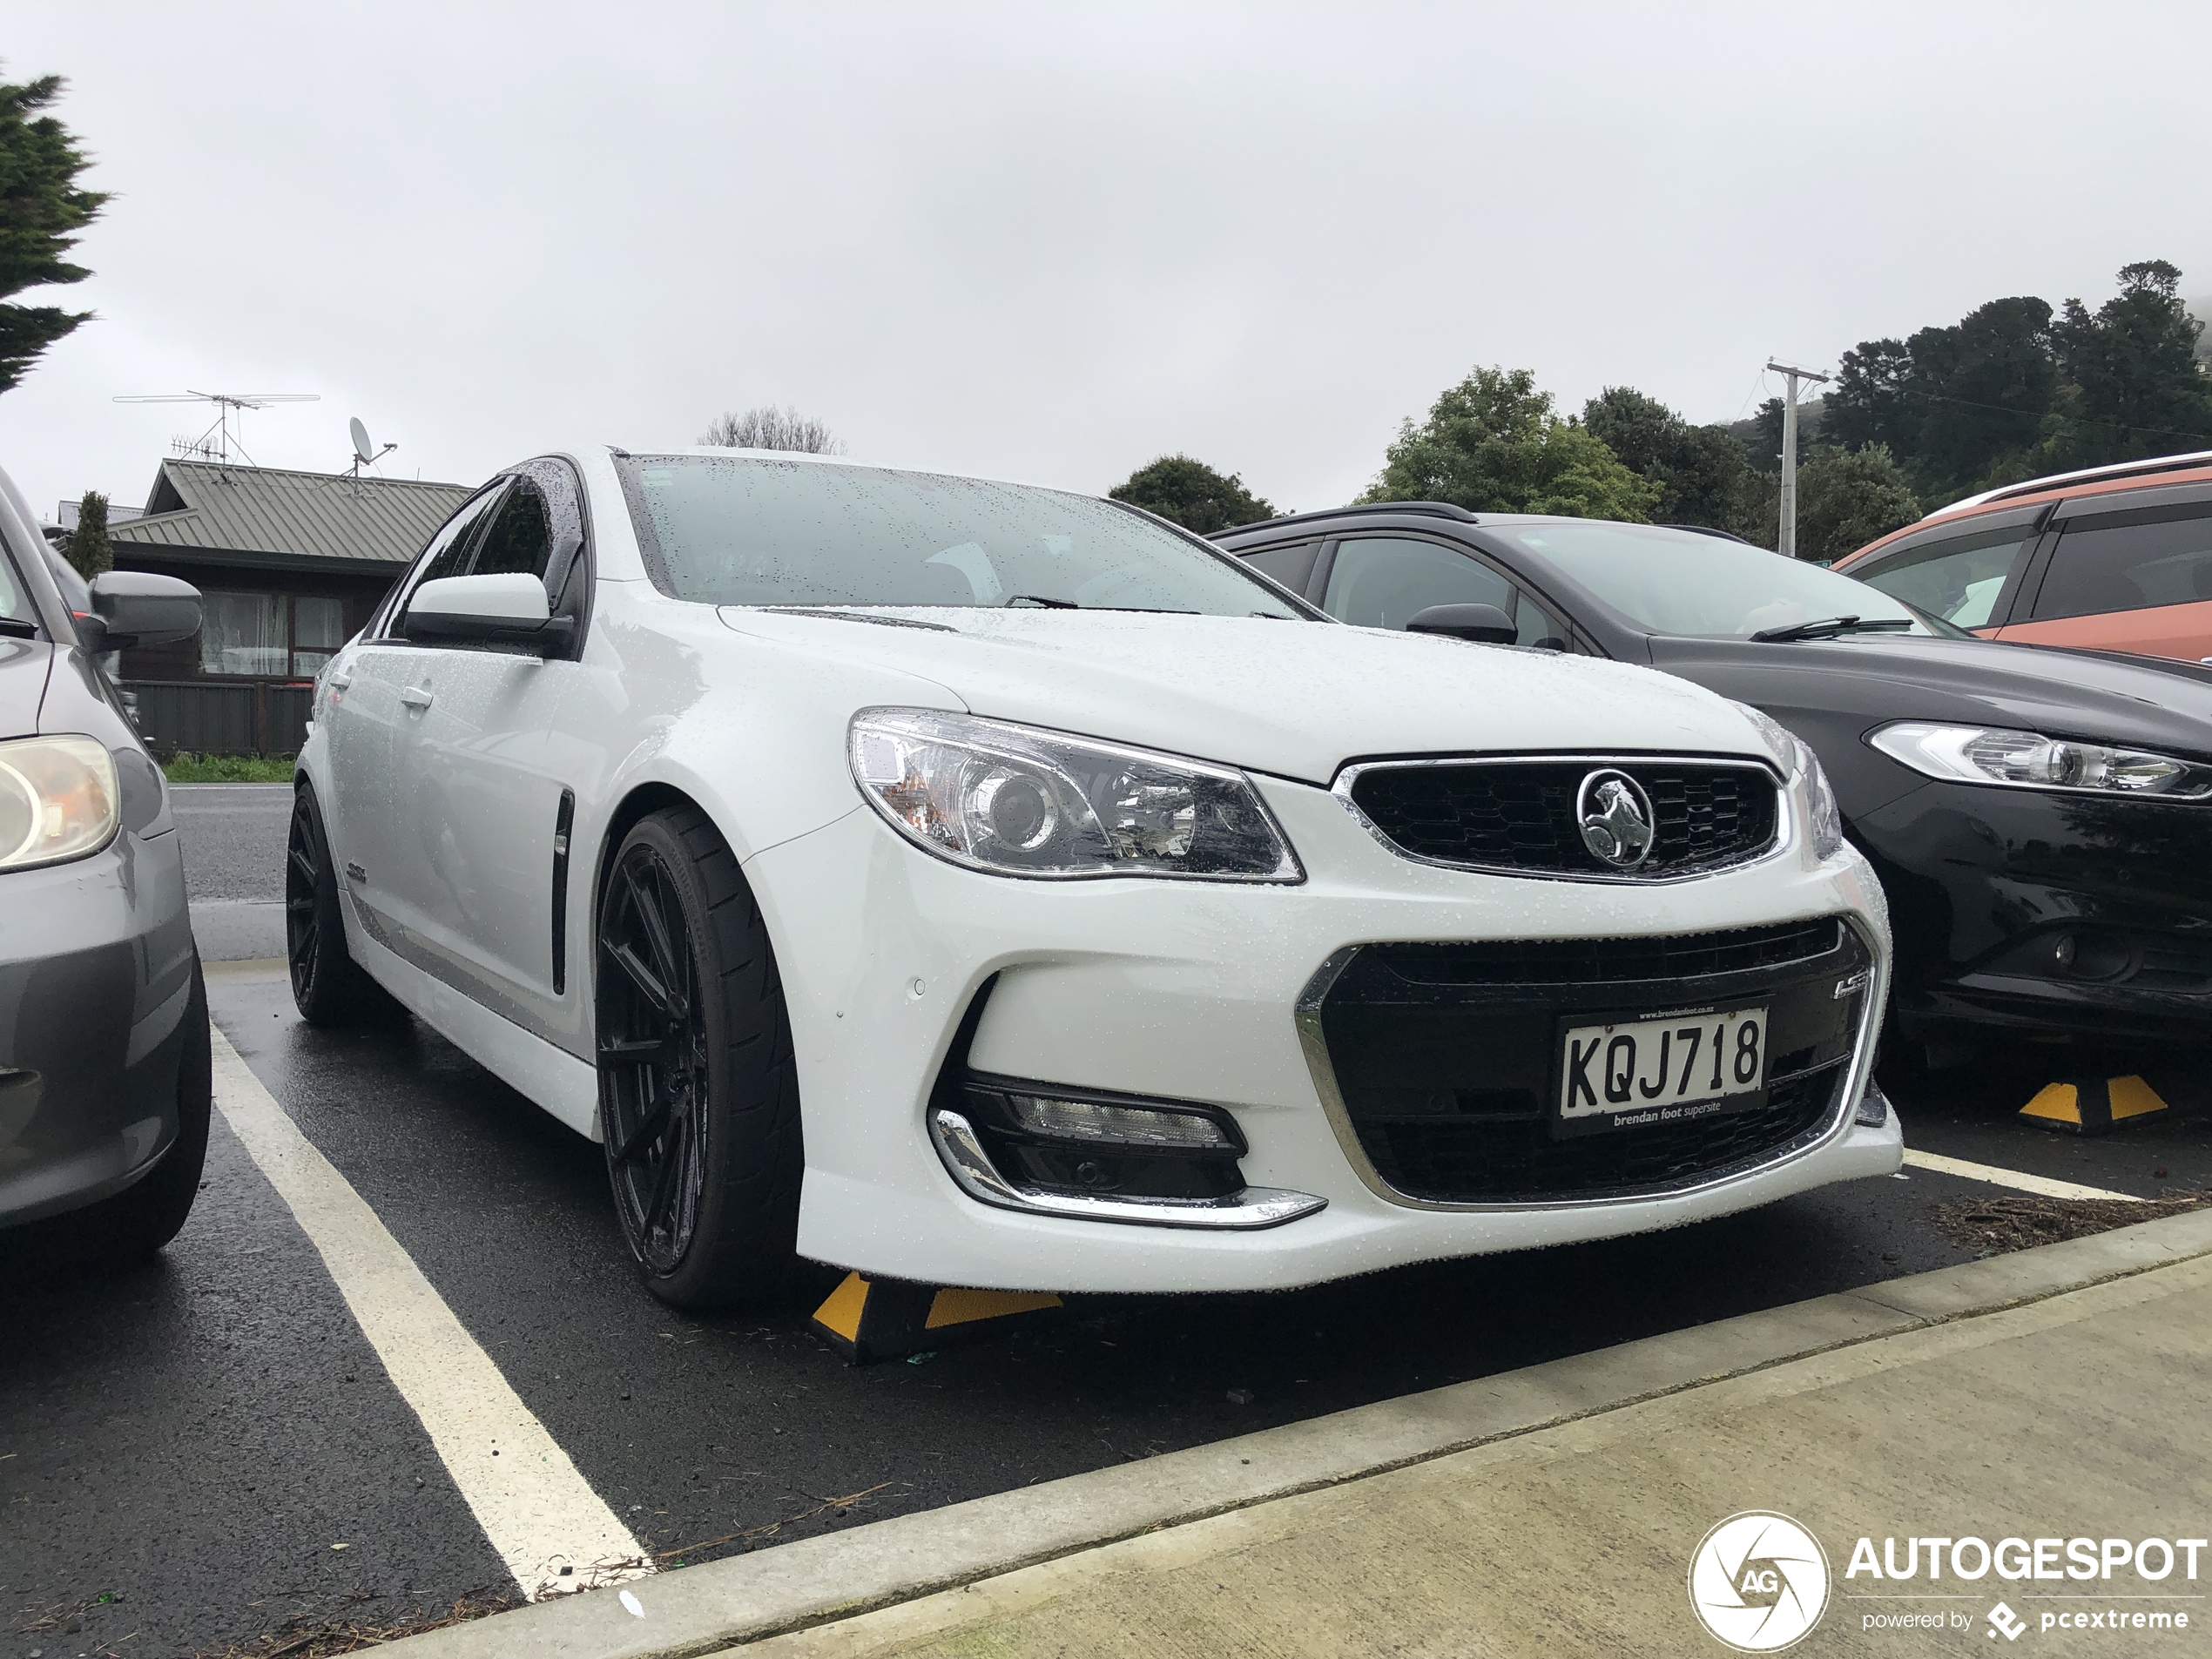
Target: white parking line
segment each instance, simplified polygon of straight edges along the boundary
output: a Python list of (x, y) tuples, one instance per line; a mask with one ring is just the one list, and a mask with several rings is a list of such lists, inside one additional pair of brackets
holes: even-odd
[(2066, 1199), (2096, 1199), (2143, 1202), (2134, 1195), (2068, 1183), (1955, 1158), (1907, 1149), (1904, 1162), (1912, 1166), (2048, 1197)]
[(639, 1577), (651, 1571), (646, 1549), (589, 1485), (367, 1204), (293, 1123), (217, 1028), (213, 1035), (215, 1100), (227, 1123), (314, 1243), (356, 1320), (407, 1403), (413, 1409), (489, 1541), (530, 1599)]

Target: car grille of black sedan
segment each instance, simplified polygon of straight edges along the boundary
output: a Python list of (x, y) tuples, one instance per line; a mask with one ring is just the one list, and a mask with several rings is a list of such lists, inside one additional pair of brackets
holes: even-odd
[[(1309, 1039), (1318, 1037), (1342, 1110), (1376, 1177), (1399, 1194), (1426, 1202), (1511, 1204), (1650, 1197), (1742, 1172), (1820, 1142), (1838, 1123), (1866, 990), (1862, 976), (1871, 960), (1857, 933), (1833, 918), (1752, 929), (1675, 937), (1435, 944), (1374, 944), (1359, 949), (1307, 1015)], [(1751, 1109), (1679, 1123), (1653, 1124), (1569, 1137), (1554, 1133), (1563, 1032), (1571, 1026), (1635, 1018), (1639, 1012), (1751, 1006), (1769, 1008), (1767, 1084)]]
[(1728, 867), (1759, 856), (1774, 844), (1778, 817), (1777, 786), (1771, 774), (1756, 764), (1646, 759), (1598, 761), (1579, 759), (1372, 765), (1359, 769), (1350, 785), (1350, 798), (1387, 842), (1413, 857), (1471, 868), (1512, 871), (1555, 877), (1619, 877), (1622, 873), (1595, 856), (1584, 843), (1576, 816), (1577, 792), (1594, 770), (1617, 770), (1633, 778), (1648, 792), (1656, 819), (1653, 850), (1629, 876), (1645, 880), (1685, 876)]

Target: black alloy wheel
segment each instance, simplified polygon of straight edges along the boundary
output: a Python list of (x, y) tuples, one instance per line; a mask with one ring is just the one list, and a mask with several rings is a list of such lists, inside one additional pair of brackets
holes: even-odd
[(618, 864), (602, 920), (599, 1062), (602, 1069), (606, 1153), (617, 1204), (626, 1236), (648, 1274), (664, 1277), (681, 1264), (696, 1233), (705, 1193), (709, 1118), (703, 1103), (709, 1084), (704, 1011), (699, 1004), (697, 954), (666, 862), (650, 845), (637, 845)]
[(774, 1298), (791, 1280), (801, 1155), (795, 1076), (787, 1019), (764, 926), (726, 844), (701, 813), (671, 808), (644, 819), (624, 840), (610, 872), (597, 922), (596, 990), (602, 1136), (617, 1217), (643, 1277), (655, 1294), (678, 1305), (705, 1307)]
[(396, 1003), (352, 960), (346, 941), (335, 871), (318, 803), (311, 785), (298, 785), (287, 835), (285, 894), (288, 965), (295, 1004), (308, 1023), (327, 1026), (396, 1015)]

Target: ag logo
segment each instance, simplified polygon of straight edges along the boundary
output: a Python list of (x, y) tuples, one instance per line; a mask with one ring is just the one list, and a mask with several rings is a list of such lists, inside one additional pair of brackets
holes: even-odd
[(1824, 1550), (1811, 1533), (1790, 1518), (1769, 1512), (1744, 1512), (1724, 1520), (1706, 1534), (1693, 1555), (1688, 1577), (1691, 1608), (1710, 1634), (1732, 1649), (1747, 1653), (1772, 1653), (1792, 1646), (1815, 1628), (1830, 1598), (1830, 1571)]

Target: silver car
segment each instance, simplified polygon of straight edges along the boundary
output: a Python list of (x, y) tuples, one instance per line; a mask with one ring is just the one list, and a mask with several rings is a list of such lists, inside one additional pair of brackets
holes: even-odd
[(37, 523), (10, 481), (0, 473), (0, 1230), (52, 1220), (37, 1233), (85, 1258), (118, 1258), (157, 1250), (181, 1228), (197, 1192), (211, 1118), (210, 1046), (205, 995), (187, 909), (182, 860), (165, 783), (98, 660), (105, 651), (190, 637), (199, 627), (199, 596), (185, 583), (142, 573), (109, 572), (82, 590), (74, 606), (47, 563)]

